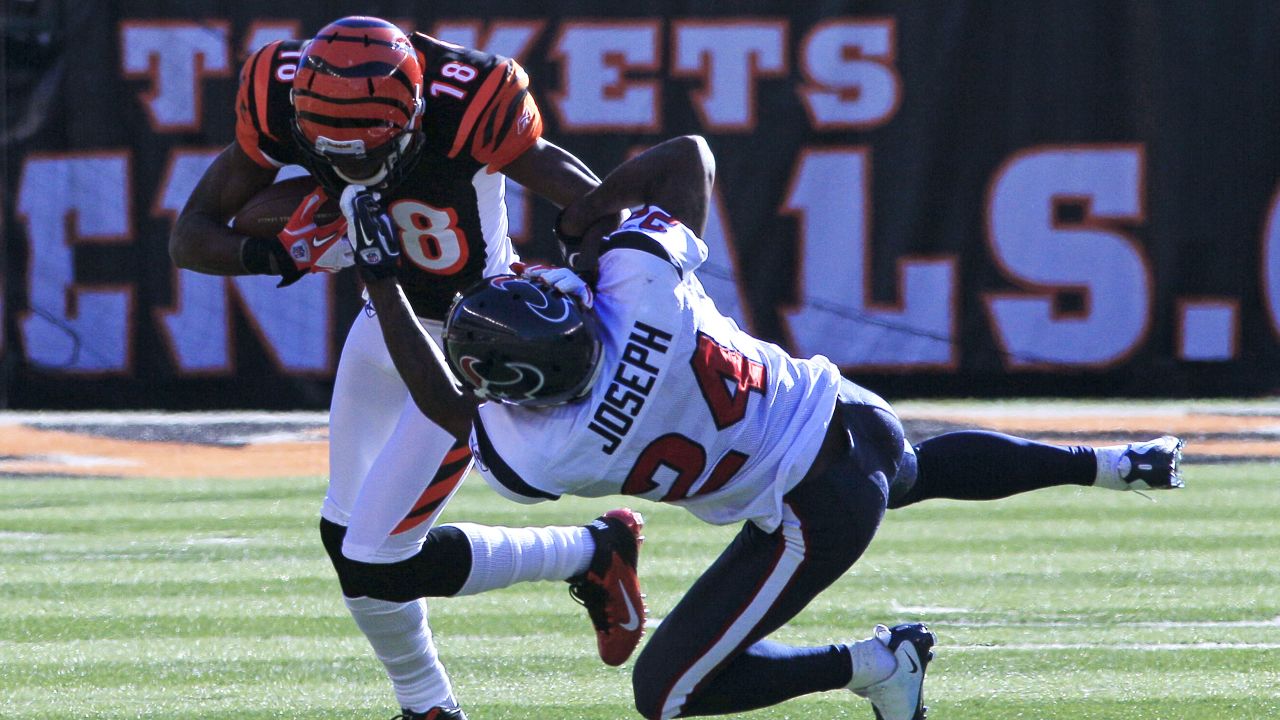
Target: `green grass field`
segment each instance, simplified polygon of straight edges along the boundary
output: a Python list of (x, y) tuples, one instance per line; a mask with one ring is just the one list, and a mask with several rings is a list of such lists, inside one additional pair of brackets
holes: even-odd
[[(1184, 492), (1157, 494), (1155, 504), (1135, 495), (1088, 489), (1054, 489), (994, 503), (933, 502), (890, 514), (864, 560), (777, 637), (784, 641), (814, 644), (865, 636), (876, 621), (925, 620), (941, 638), (926, 688), (931, 718), (957, 720), (1043, 719), (1208, 720), (1280, 718), (1280, 489), (1274, 465), (1191, 466)], [(322, 479), (195, 482), (43, 479), (0, 480), (0, 719), (319, 718), (384, 720), (396, 712), (388, 682), (342, 605), (315, 529)], [(545, 718), (613, 720), (632, 716), (628, 670), (598, 664), (589, 623), (561, 585), (543, 582), (470, 598), (433, 600), (431, 622), (460, 697), (472, 720)], [(659, 620), (734, 531), (704, 526), (679, 509), (639, 503), (649, 523), (641, 568), (652, 613)], [(565, 501), (528, 508), (505, 503), (473, 477), (449, 508), (448, 519), (501, 524), (578, 523), (612, 506), (598, 501)], [(872, 718), (869, 704), (841, 691), (801, 699), (748, 718)]]

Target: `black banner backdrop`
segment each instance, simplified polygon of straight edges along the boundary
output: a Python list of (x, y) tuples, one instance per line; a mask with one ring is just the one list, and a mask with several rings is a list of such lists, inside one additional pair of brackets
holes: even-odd
[[(206, 165), (232, 137), (235, 76), (246, 51), (278, 37), (305, 36), (345, 13), (375, 14), (445, 39), (515, 57), (528, 69), (551, 139), (576, 153), (602, 174), (637, 149), (683, 132), (707, 136), (719, 159), (717, 198), (707, 236), (713, 257), (700, 273), (709, 293), (745, 326), (802, 354), (824, 353), (860, 381), (892, 397), (935, 395), (1254, 395), (1275, 392), (1280, 354), (1280, 98), (1280, 4), (1260, 1), (1211, 5), (1203, 2), (696, 3), (476, 2), (435, 9), (416, 2), (300, 3), (263, 10), (261, 3), (7, 1), (4, 22), (3, 380), (0, 403), (15, 407), (326, 407), (338, 350), (360, 298), (354, 274), (311, 278), (282, 290), (268, 278), (214, 278), (174, 270), (166, 250), (171, 222)], [(545, 255), (554, 208), (510, 187), (512, 233), (524, 255)]]

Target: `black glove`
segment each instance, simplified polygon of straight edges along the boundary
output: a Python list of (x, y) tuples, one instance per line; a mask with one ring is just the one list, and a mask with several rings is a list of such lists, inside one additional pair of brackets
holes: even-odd
[[(346, 202), (341, 203), (344, 213), (347, 213), (349, 238), (354, 252), (357, 271), (366, 283), (395, 275), (401, 254), (399, 244), (389, 218), (383, 212), (376, 198), (367, 190), (359, 189), (350, 200), (350, 211)], [(356, 186), (348, 186), (348, 192)]]
[(278, 241), (250, 237), (245, 239), (241, 247), (241, 262), (248, 274), (275, 275), (282, 277), (277, 287), (285, 287), (293, 284), (303, 277), (306, 273), (298, 268), (286, 250)]

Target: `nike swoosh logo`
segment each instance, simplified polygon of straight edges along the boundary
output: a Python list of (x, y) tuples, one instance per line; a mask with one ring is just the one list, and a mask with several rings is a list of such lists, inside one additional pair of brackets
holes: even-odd
[(315, 247), (321, 247), (330, 241), (334, 238), (340, 234), (335, 232), (326, 236), (322, 238), (318, 237), (317, 238), (313, 238), (312, 242)]
[(912, 657), (908, 654), (907, 658), (911, 666), (909, 674), (916, 674), (919, 670), (918, 666)]
[(629, 632), (635, 630), (639, 627), (640, 619), (637, 613), (623, 582), (619, 579), (618, 584), (624, 600), (628, 614), (628, 618), (627, 622), (620, 623), (619, 626), (624, 630)]

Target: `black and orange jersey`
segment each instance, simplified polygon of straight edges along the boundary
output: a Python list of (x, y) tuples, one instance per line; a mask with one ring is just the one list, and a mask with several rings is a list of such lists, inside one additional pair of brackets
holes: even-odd
[[(498, 170), (533, 146), (542, 133), (542, 120), (523, 69), (514, 60), (443, 42), (416, 32), (410, 36), (423, 70), (423, 111), (420, 128), (424, 145), (421, 155), (404, 180), (382, 194), (381, 201), (398, 232), (403, 251), (399, 278), (418, 316), (442, 319), (455, 293), (487, 275), (505, 272), (516, 256), (508, 238), (503, 182)], [(304, 40), (273, 41), (250, 56), (242, 68), (236, 104), (236, 136), (239, 146), (263, 168), (294, 164), (307, 166), (308, 156), (293, 138), (294, 109), (289, 96)]]

